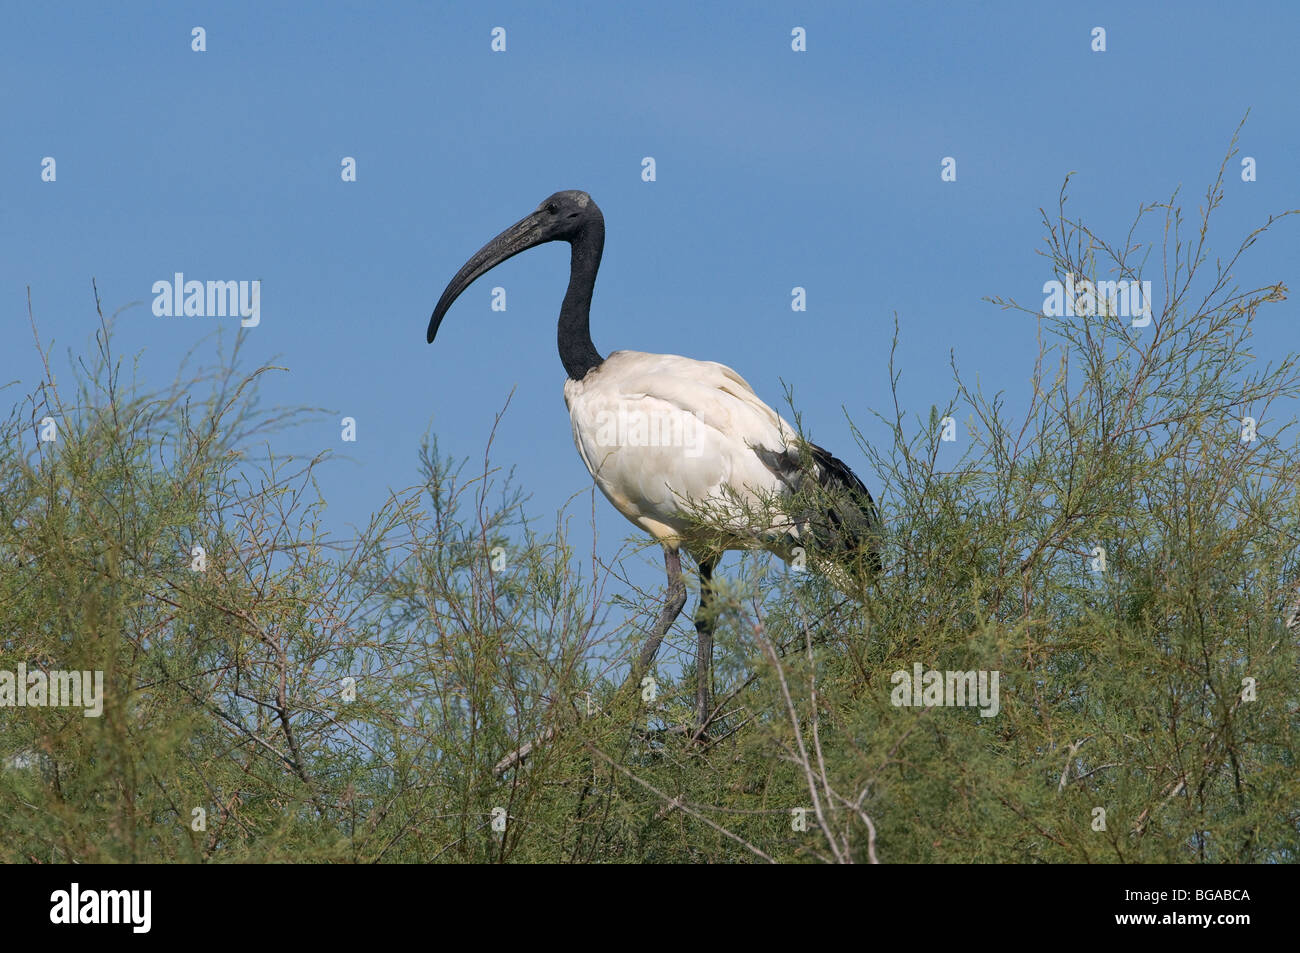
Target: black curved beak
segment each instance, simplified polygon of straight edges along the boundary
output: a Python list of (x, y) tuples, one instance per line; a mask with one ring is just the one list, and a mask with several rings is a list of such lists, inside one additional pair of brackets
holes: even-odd
[(496, 266), (521, 252), (550, 240), (543, 230), (540, 213), (534, 212), (503, 231), (484, 246), (463, 265), (444, 290), (433, 312), (428, 326), (426, 338), (428, 343), (432, 343), (446, 312), (461, 293), (479, 277)]

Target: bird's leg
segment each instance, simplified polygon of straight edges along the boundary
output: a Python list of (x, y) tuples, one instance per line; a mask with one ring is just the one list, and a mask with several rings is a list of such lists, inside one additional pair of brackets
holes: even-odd
[(686, 601), (686, 588), (681, 572), (679, 549), (664, 546), (665, 562), (668, 580), (668, 588), (667, 597), (654, 630), (643, 646), (637, 666), (632, 675), (632, 684), (638, 686), (641, 680), (649, 669), (656, 656), (663, 638), (683, 608)]
[(697, 734), (703, 732), (710, 717), (714, 620), (710, 611), (712, 572), (716, 563), (716, 557), (700, 560), (699, 565), (701, 585), (701, 593), (695, 619), (698, 638), (696, 703), (697, 711)]

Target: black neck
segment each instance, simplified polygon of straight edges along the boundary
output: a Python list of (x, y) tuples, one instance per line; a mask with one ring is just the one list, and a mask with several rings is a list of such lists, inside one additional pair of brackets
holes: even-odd
[(597, 217), (585, 225), (581, 233), (572, 240), (571, 269), (570, 279), (559, 317), (557, 337), (560, 356), (569, 377), (579, 381), (593, 368), (601, 364), (603, 359), (596, 349), (590, 335), (589, 321), (590, 307), (595, 281), (603, 250), (604, 236), (604, 223)]

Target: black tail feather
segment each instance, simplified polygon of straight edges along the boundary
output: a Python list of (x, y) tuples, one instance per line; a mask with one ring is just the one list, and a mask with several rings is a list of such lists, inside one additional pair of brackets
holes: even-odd
[[(845, 463), (823, 448), (811, 443), (804, 443), (802, 448), (789, 448), (783, 454), (754, 448), (763, 463), (789, 487), (797, 501), (792, 514), (799, 526), (799, 537), (791, 542), (810, 541), (821, 552), (840, 558), (865, 558), (867, 566), (874, 572), (880, 572), (882, 564), (878, 546), (879, 516), (875, 503), (865, 485)], [(816, 483), (811, 485), (808, 476), (815, 476)]]
[(845, 463), (823, 448), (809, 442), (808, 448), (817, 467), (818, 482), (824, 491), (821, 524), (810, 522), (810, 528), (816, 544), (837, 553), (864, 554), (873, 572), (879, 572), (882, 566), (877, 537), (880, 525), (879, 514), (872, 496), (861, 480)]

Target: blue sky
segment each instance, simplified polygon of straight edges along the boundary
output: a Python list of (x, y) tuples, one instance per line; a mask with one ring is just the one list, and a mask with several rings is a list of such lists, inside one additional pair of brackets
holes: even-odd
[[(447, 281), (477, 247), (558, 189), (585, 188), (604, 209), (608, 236), (591, 319), (597, 348), (671, 352), (731, 364), (774, 406), (789, 383), (813, 438), (840, 455), (879, 493), (844, 419), (845, 409), (872, 440), (888, 439), (871, 412), (888, 408), (887, 341), (897, 312), (903, 403), (921, 417), (952, 393), (948, 352), (989, 391), (1007, 389), (1013, 409), (1025, 394), (1036, 346), (1033, 321), (982, 302), (986, 294), (1042, 301), (1041, 208), (1052, 208), (1065, 173), (1075, 171), (1070, 209), (1119, 241), (1140, 202), (1165, 198), (1178, 184), (1194, 212), (1239, 120), (1251, 109), (1240, 150), (1258, 161), (1258, 182), (1231, 173), (1215, 234), (1224, 253), (1268, 214), (1300, 205), (1296, 4), (769, 4), (757, 11), (740, 4), (277, 4), (10, 4), (0, 36), (0, 381), (10, 402), (40, 381), (26, 313), (27, 285), (43, 337), (85, 353), (96, 325), (90, 286), (93, 276), (109, 313), (137, 301), (119, 319), (118, 353), (145, 350), (144, 384), (169, 384), (180, 357), (227, 319), (154, 317), (151, 286), (179, 271), (199, 280), (261, 279), (261, 324), (247, 333), (246, 354), (291, 368), (263, 385), (266, 402), (329, 407), (331, 420), (283, 437), (283, 451), (345, 453), (321, 472), (330, 523), (345, 536), (394, 489), (417, 480), (416, 447), (430, 425), (449, 454), (479, 459), (496, 413), (516, 391), (493, 448), (497, 463), (516, 466), (540, 529), (590, 480), (571, 443), (554, 324), (567, 277), (568, 248), (551, 244), (517, 257), (471, 288), (451, 310), (433, 347), (423, 343), (428, 315)], [(1253, 249), (1240, 279), (1300, 286), (1300, 228), (1289, 220)], [(1261, 349), (1297, 346), (1295, 298), (1261, 315)], [(596, 508), (602, 551), (611, 554), (633, 529), (601, 499)], [(359, 442), (341, 444), (337, 419), (356, 417)], [(489, 311), (489, 289), (507, 287), (507, 313)], [(791, 287), (807, 288), (807, 312), (790, 311)], [(942, 157), (957, 158), (957, 182), (940, 181)], [(342, 157), (356, 157), (358, 181), (340, 181)], [(807, 52), (791, 51), (791, 28), (807, 29)], [(1107, 29), (1107, 52), (1089, 49), (1094, 26)], [(491, 29), (506, 28), (506, 52), (491, 52)], [(657, 181), (641, 181), (642, 157), (656, 158)], [(191, 51), (193, 27), (206, 29), (207, 52)], [(43, 157), (56, 158), (57, 181), (41, 181)], [(573, 529), (580, 544), (589, 508), (581, 503)]]

